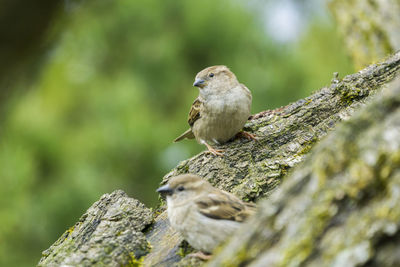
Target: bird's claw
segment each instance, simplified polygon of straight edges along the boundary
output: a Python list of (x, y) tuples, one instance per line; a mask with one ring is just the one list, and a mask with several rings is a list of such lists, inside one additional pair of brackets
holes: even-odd
[(225, 154), (221, 153), (225, 151), (220, 149), (215, 149), (210, 145), (206, 143), (204, 143), (206, 146), (208, 150), (209, 151), (205, 151), (212, 154), (216, 156), (220, 156), (223, 157), (224, 155)]
[(257, 137), (255, 135), (245, 131), (243, 131), (239, 132), (236, 136), (236, 137), (241, 138), (241, 137), (250, 140), (258, 141)]
[(191, 257), (195, 257), (200, 259), (204, 261), (207, 261), (211, 259), (212, 255), (203, 253), (204, 252), (199, 251), (195, 253), (191, 253), (187, 256)]

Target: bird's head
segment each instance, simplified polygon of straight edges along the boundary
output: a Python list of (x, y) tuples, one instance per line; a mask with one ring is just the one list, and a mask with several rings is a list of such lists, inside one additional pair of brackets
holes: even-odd
[(213, 91), (218, 90), (222, 90), (226, 89), (231, 88), (237, 85), (238, 83), (236, 76), (229, 70), (229, 68), (223, 65), (218, 65), (216, 66), (212, 66), (205, 69), (201, 71), (196, 75), (194, 84), (192, 85), (199, 88), (201, 92), (205, 90)]
[(204, 193), (212, 191), (213, 189), (212, 185), (207, 181), (196, 175), (190, 174), (184, 174), (171, 178), (169, 182), (165, 185), (157, 189), (157, 192), (163, 195), (166, 195), (168, 204), (169, 205), (173, 203), (173, 205), (182, 205), (190, 201)]

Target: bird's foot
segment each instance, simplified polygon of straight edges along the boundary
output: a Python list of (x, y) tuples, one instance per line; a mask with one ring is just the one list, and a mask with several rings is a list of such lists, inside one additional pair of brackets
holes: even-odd
[(235, 135), (237, 136), (235, 137), (240, 138), (245, 138), (249, 140), (253, 140), (256, 141), (258, 140), (256, 136), (248, 132), (244, 131), (241, 131)]
[(224, 152), (224, 150), (219, 149), (215, 149), (210, 145), (205, 142), (204, 143), (206, 146), (208, 150), (207, 152), (212, 154), (216, 156), (222, 156), (220, 157), (224, 156), (222, 152)]
[(207, 261), (211, 259), (212, 257), (212, 255), (211, 254), (207, 254), (203, 252), (199, 251), (195, 253), (191, 253), (187, 256), (191, 257), (195, 257), (200, 259), (204, 261)]

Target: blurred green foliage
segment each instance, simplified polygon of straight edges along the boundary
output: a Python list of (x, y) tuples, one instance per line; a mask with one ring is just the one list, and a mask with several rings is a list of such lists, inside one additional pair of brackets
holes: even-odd
[(58, 36), (52, 47), (41, 56), (43, 63), (34, 82), (17, 79), (13, 85), (16, 93), (3, 104), (0, 146), (0, 266), (31, 266), (38, 262), (41, 252), (59, 237), (63, 231), (75, 223), (87, 208), (103, 194), (119, 188), (150, 206), (157, 204), (155, 189), (164, 174), (179, 162), (204, 149), (193, 140), (172, 145), (172, 140), (187, 128), (186, 119), (191, 103), (198, 93), (191, 85), (197, 72), (210, 65), (225, 64), (233, 70), (241, 82), (253, 91), (253, 113), (287, 104), (329, 83), (333, 72), (347, 73), (352, 71), (331, 24), (316, 19), (298, 42), (283, 45), (270, 40), (260, 22), (254, 14), (236, 1), (188, 1), (156, 0), (138, 1), (122, 0), (114, 1), (102, 0), (78, 2), (67, 11), (61, 12), (49, 36)]

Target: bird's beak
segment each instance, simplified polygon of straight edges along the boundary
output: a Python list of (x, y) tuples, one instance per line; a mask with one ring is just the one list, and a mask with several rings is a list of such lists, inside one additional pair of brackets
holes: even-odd
[(203, 79), (197, 78), (193, 84), (193, 86), (199, 87), (200, 88), (204, 87), (205, 81)]
[(167, 183), (166, 185), (159, 187), (156, 191), (161, 194), (166, 195), (172, 195), (173, 191), (173, 189), (169, 187), (169, 186)]

